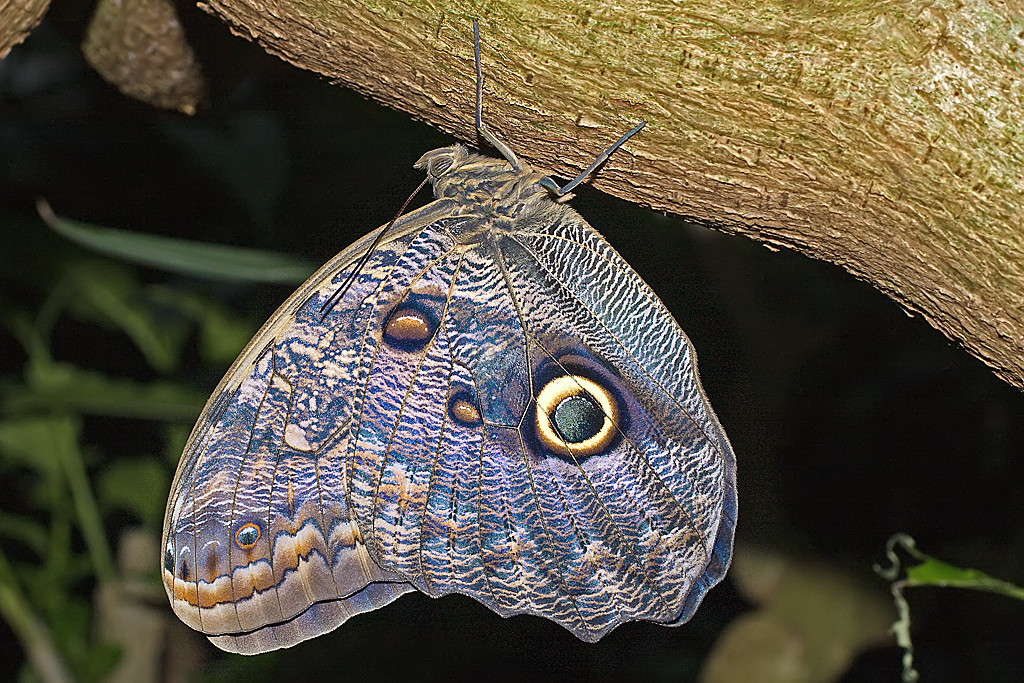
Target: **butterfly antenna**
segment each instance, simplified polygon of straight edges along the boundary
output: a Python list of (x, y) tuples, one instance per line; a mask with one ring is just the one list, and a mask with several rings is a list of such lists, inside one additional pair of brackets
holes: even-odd
[(476, 72), (476, 108), (475, 113), (477, 130), (482, 137), (500, 152), (503, 157), (509, 162), (515, 171), (522, 171), (522, 165), (515, 154), (509, 147), (486, 128), (482, 118), (483, 76), (481, 64), (480, 40), (478, 20), (474, 19), (473, 23), (474, 33), (474, 52)]
[(429, 180), (428, 175), (405, 201), (392, 220), (379, 231), (369, 248), (360, 258), (354, 270), (349, 275), (344, 282), (321, 307), (321, 321), (326, 317), (337, 303), (341, 301), (364, 267), (370, 257), (379, 245), (386, 234), (402, 215), (415, 196), (419, 193)]
[(557, 196), (562, 196), (570, 192), (577, 186), (584, 181), (620, 147), (628, 140), (646, 126), (646, 122), (642, 122), (626, 133), (597, 157), (590, 166), (561, 188), (549, 177), (543, 178), (539, 184), (547, 189)]

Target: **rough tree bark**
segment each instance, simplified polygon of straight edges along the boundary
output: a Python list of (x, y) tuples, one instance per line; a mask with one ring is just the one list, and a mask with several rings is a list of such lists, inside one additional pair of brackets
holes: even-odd
[(611, 160), (594, 184), (612, 194), (835, 263), (878, 287), (990, 365), (1007, 382), (1024, 389), (1024, 235), (1020, 226), (1024, 201), (1024, 82), (1024, 17), (1021, 0), (887, 0), (812, 2), (785, 0), (647, 0), (641, 3), (576, 3), (569, 0), (494, 0), (488, 3), (373, 0), (207, 0), (204, 7), (288, 62), (317, 72), (466, 139), (474, 141), (471, 18), (480, 17), (487, 88), (485, 109), (488, 124), (538, 168), (569, 178), (613, 138), (641, 119), (650, 125)]
[(0, 0), (0, 59), (4, 58), (10, 51), (12, 47), (24, 41), (31, 31), (41, 20), (49, 6), (49, 0)]

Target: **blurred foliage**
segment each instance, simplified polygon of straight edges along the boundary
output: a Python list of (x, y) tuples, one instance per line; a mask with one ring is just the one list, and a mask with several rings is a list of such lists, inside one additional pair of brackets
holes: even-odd
[[(20, 345), (24, 363), (4, 375), (0, 384), (0, 472), (6, 481), (18, 483), (0, 503), (0, 565), (11, 569), (0, 574), (5, 601), (0, 601), (0, 610), (11, 625), (40, 622), (45, 629), (15, 628), (28, 650), (50, 634), (54, 648), (48, 657), (62, 659), (74, 680), (101, 681), (118, 659), (118, 648), (95, 640), (90, 602), (82, 588), (90, 583), (118, 580), (105, 519), (123, 515), (159, 535), (166, 498), (176, 459), (165, 456), (168, 443), (180, 454), (182, 428), (196, 418), (207, 397), (177, 373), (188, 341), (196, 338), (197, 362), (223, 367), (235, 357), (257, 328), (258, 321), (241, 318), (210, 293), (143, 282), (135, 268), (45, 239), (45, 247), (21, 256), (35, 265), (34, 292), (25, 292), (11, 277), (18, 264), (7, 262), (5, 286), (0, 286), (0, 319), (12, 339)], [(100, 347), (118, 337), (129, 341), (150, 370), (127, 377), (52, 356), (53, 335), (69, 333), (81, 325)], [(99, 416), (144, 422), (147, 447), (124, 457), (107, 453), (84, 436), (82, 425)], [(18, 230), (41, 231), (42, 225), (16, 221), (0, 228), (8, 237)], [(231, 252), (214, 248), (214, 254), (231, 261)], [(120, 239), (111, 232), (97, 239)], [(25, 670), (23, 680), (34, 678)]]
[[(231, 282), (300, 284), (315, 271), (315, 266), (299, 259), (281, 254), (252, 249), (209, 244), (96, 226), (56, 216), (46, 202), (42, 200), (36, 204), (41, 215), (56, 232), (91, 250), (133, 263), (153, 266), (165, 271), (195, 277), (202, 277)], [(197, 300), (198, 313), (209, 313)]]
[[(169, 485), (188, 431), (206, 401), (211, 381), (230, 364), (261, 323), (262, 314), (238, 314), (239, 283), (299, 283), (314, 270), (309, 263), (274, 252), (206, 244), (185, 239), (110, 228), (57, 217), (43, 200), (39, 210), (57, 236), (16, 197), (20, 189), (60, 196), (76, 180), (52, 186), (45, 162), (51, 142), (61, 148), (59, 126), (40, 132), (47, 115), (34, 107), (56, 89), (68, 96), (56, 108), (68, 113), (81, 101), (81, 58), (45, 24), (29, 42), (0, 64), (0, 95), (10, 104), (0, 125), (0, 178), (15, 200), (0, 207), (0, 230), (6, 249), (0, 264), (0, 470), (8, 492), (0, 501), (0, 612), (25, 649), (20, 679), (102, 681), (119, 661), (119, 648), (97, 635), (91, 592), (125, 580), (113, 560), (115, 540), (127, 526), (140, 525), (158, 538)], [(271, 112), (239, 112), (222, 123), (150, 114), (151, 124), (181, 158), (206, 171), (216, 193), (243, 208), (263, 236), (269, 233), (288, 174), (285, 141), (279, 121)], [(104, 188), (110, 197), (146, 195), (109, 181)], [(65, 7), (65, 20), (86, 8)], [(148, 580), (162, 593), (155, 571)], [(118, 129), (119, 144), (130, 144)], [(68, 164), (74, 154), (59, 153)]]

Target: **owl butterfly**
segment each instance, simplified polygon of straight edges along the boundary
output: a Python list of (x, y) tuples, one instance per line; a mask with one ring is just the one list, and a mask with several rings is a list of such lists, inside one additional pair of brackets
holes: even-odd
[(286, 647), (334, 629), (354, 615), (376, 609), (415, 589), (435, 597), (457, 592), (471, 596), (502, 616), (529, 613), (550, 618), (584, 640), (594, 642), (623, 622), (644, 619), (675, 626), (689, 620), (708, 589), (722, 579), (730, 560), (736, 514), (735, 457), (699, 383), (694, 350), (685, 334), (652, 290), (595, 230), (564, 203), (569, 191), (640, 125), (564, 189), (526, 166), (484, 127), (480, 118), (481, 77), (477, 34), (477, 126), (508, 160), (479, 157), (460, 145), (428, 152), (417, 163), (433, 185), (436, 200), (354, 243), (319, 270), (266, 323), (222, 379), (190, 436), (175, 477), (165, 515), (163, 581), (176, 615), (225, 650), (250, 654)]

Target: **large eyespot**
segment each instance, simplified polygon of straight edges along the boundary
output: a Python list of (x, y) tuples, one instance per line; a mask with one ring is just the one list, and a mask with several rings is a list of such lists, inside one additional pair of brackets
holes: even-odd
[(433, 317), (426, 312), (416, 307), (405, 305), (397, 308), (392, 312), (384, 326), (384, 336), (389, 345), (410, 351), (423, 347), (433, 334), (437, 324)]
[(254, 547), (261, 537), (261, 528), (252, 522), (247, 522), (240, 526), (235, 533), (235, 540), (238, 546), (244, 550), (248, 550)]
[(552, 379), (542, 388), (537, 398), (536, 423), (537, 436), (542, 446), (550, 451), (567, 457), (584, 458), (604, 452), (614, 440), (618, 433), (619, 423), (619, 409), (613, 394), (589, 378), (578, 375), (563, 375)]

